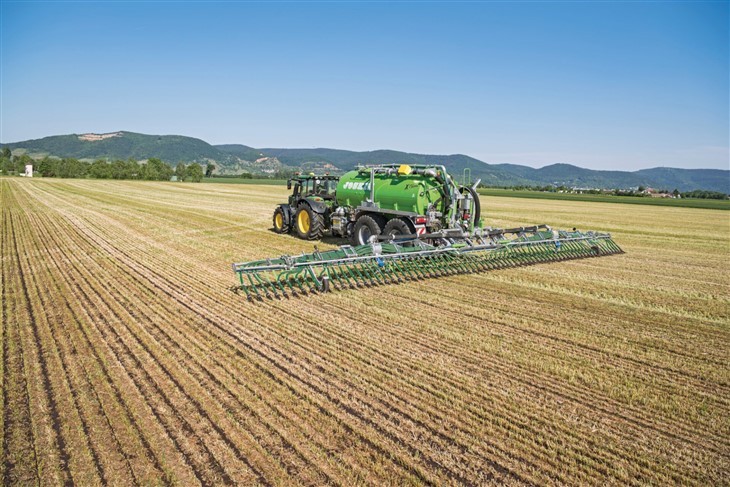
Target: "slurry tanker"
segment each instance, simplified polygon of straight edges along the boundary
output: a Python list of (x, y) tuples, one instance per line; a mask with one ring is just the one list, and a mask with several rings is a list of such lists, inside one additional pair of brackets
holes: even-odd
[(366, 245), (371, 237), (436, 234), (461, 238), (481, 228), (479, 199), (476, 190), (479, 180), (472, 186), (459, 186), (442, 166), (383, 165), (374, 167), (364, 167), (347, 173), (339, 178), (335, 176), (300, 176), (289, 181), (289, 187), (294, 186), (294, 190), (287, 203), (276, 208), (273, 220), (275, 231), (279, 233), (293, 232), (302, 239), (319, 239), (325, 234), (349, 238), (353, 245)]
[(546, 262), (623, 253), (607, 233), (555, 230), (545, 225), (504, 229), (485, 228), (477, 192), (478, 180), (472, 185), (459, 185), (442, 165), (394, 165), (363, 166), (342, 176), (298, 176), (289, 180), (288, 189), (294, 188), (287, 202), (276, 207), (273, 216), (273, 230), (279, 234), (292, 233), (303, 239), (314, 240), (326, 235), (350, 239), (350, 244), (337, 249), (320, 252), (316, 245), (313, 253), (232, 264), (240, 282), (233, 289), (245, 291), (249, 300), (329, 291), (333, 289), (352, 288)]

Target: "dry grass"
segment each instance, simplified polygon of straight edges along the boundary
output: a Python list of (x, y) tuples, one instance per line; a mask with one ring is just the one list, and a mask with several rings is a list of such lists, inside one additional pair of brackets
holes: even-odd
[(730, 215), (720, 211), (629, 205), (482, 197), (492, 227), (538, 223), (611, 232), (627, 254), (285, 300), (250, 304), (226, 289), (236, 281), (229, 263), (310, 250), (312, 243), (270, 233), (272, 208), (287, 197), (285, 187), (20, 179), (0, 179), (2, 203), (2, 483), (83, 484), (423, 484), (727, 484), (730, 450), (730, 286), (727, 275), (730, 252)]

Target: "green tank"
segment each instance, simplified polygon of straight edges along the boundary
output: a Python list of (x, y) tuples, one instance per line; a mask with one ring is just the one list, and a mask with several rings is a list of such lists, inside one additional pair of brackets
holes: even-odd
[[(425, 216), (428, 212), (429, 205), (433, 204), (435, 211), (443, 211), (444, 197), (444, 187), (443, 180), (435, 170), (425, 171), (415, 171), (405, 167), (400, 171), (397, 167), (388, 172), (374, 172), (371, 177), (370, 169), (362, 169), (349, 172), (342, 176), (338, 183), (336, 191), (336, 202), (340, 206), (353, 208), (363, 206), (363, 202), (369, 202), (372, 194), (372, 202), (382, 211), (407, 212)], [(371, 180), (373, 188), (371, 193)]]

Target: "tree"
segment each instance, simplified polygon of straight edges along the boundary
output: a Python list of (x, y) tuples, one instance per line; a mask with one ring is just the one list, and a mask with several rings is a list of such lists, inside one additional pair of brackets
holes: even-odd
[(174, 172), (171, 166), (157, 158), (150, 158), (145, 166), (144, 179), (149, 180), (154, 180), (169, 181)]
[(177, 177), (179, 181), (185, 181), (185, 180), (187, 176), (187, 168), (185, 164), (181, 162), (176, 166), (175, 170), (175, 174)]
[(208, 163), (206, 167), (205, 176), (206, 177), (210, 178), (215, 170), (216, 166), (212, 163)]
[(12, 158), (12, 154), (11, 150), (7, 147), (3, 147), (0, 156), (0, 173), (5, 174), (9, 174), (13, 167)]
[(0, 157), (0, 171), (4, 174), (9, 174), (13, 169), (12, 153), (8, 147), (3, 147), (1, 156)]
[(89, 175), (94, 178), (99, 179), (108, 179), (112, 177), (112, 168), (106, 161), (102, 159), (98, 159), (90, 166), (89, 171)]
[(138, 161), (130, 157), (125, 164), (124, 175), (123, 179), (144, 179), (143, 175), (142, 168)]
[(88, 162), (84, 162), (74, 158), (64, 158), (59, 163), (57, 176), (63, 178), (82, 178), (86, 176), (90, 166)]
[(45, 156), (38, 164), (38, 168), (34, 171), (45, 177), (53, 177), (57, 176), (58, 172), (58, 168), (59, 160), (48, 156)]
[(192, 163), (187, 168), (187, 175), (191, 178), (193, 182), (200, 182), (203, 177), (203, 173), (202, 166), (197, 163)]

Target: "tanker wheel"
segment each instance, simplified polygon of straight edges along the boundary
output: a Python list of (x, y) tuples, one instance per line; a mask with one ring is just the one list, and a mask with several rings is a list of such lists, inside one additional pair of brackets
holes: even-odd
[(355, 223), (353, 231), (352, 240), (353, 245), (363, 245), (368, 244), (371, 236), (379, 236), (382, 232), (384, 222), (382, 217), (375, 215), (361, 215)]
[[(393, 218), (387, 222), (383, 231), (383, 235), (390, 236), (414, 235), (415, 231), (407, 221), (401, 218)], [(412, 242), (403, 244), (406, 246), (413, 246)]]
[(276, 233), (283, 234), (288, 233), (291, 228), (289, 224), (285, 223), (286, 220), (283, 209), (281, 207), (277, 207), (273, 215), (273, 228)]
[(324, 229), (324, 223), (321, 215), (313, 211), (311, 207), (306, 202), (299, 205), (294, 216), (294, 226), (298, 236), (302, 239), (309, 240), (318, 239), (322, 237)]

